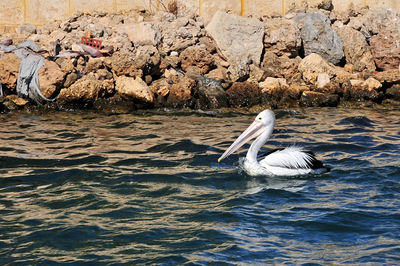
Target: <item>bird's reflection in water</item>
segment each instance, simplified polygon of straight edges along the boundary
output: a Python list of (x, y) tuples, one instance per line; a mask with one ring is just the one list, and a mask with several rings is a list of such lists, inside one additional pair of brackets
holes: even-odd
[(273, 189), (274, 190), (282, 190), (292, 192), (297, 192), (303, 190), (308, 179), (303, 178), (299, 179), (294, 177), (270, 176), (266, 177), (258, 176), (260, 177), (250, 177), (249, 175), (246, 187), (247, 185), (246, 194), (255, 194), (265, 190)]

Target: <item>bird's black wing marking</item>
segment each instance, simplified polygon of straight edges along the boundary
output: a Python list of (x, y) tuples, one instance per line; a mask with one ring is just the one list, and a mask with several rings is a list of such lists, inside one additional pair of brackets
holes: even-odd
[[(305, 151), (300, 151), (308, 155), (309, 159), (309, 160), (306, 161), (306, 169), (316, 169), (325, 168), (329, 170), (330, 170), (328, 167), (324, 166), (322, 161), (318, 160), (315, 155), (312, 151), (304, 150)], [(284, 150), (284, 148), (279, 148), (266, 152), (262, 153), (259, 155), (258, 156), (258, 160), (262, 160), (269, 155), (275, 152)], [(298, 166), (293, 166), (288, 168), (294, 169), (298, 168)]]
[(302, 151), (305, 153), (309, 155), (310, 159), (307, 163), (307, 166), (312, 169), (315, 169), (326, 168), (323, 164), (323, 162), (317, 159), (316, 160), (315, 154), (311, 151), (305, 150), (307, 151)]

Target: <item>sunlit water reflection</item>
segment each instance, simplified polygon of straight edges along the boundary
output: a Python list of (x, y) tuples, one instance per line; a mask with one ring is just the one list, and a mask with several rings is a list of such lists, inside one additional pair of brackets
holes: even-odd
[(254, 118), (255, 114), (199, 112), (188, 113), (167, 111), (112, 115), (90, 113), (80, 114), (61, 113), (44, 115), (24, 114), (1, 114), (0, 176), (0, 264), (40, 263), (53, 265), (57, 263), (88, 263), (105, 264), (126, 263), (141, 264), (214, 263), (243, 264), (266, 263), (302, 263), (397, 264), (400, 260), (400, 111), (331, 109), (306, 109), (293, 111), (277, 111), (277, 123), (272, 139), (265, 145), (264, 150), (296, 144), (312, 149), (332, 170), (327, 174), (294, 178), (274, 177), (248, 177), (238, 169), (238, 159), (245, 154), (246, 147), (238, 154), (232, 155), (219, 164), (217, 160), (220, 155)]

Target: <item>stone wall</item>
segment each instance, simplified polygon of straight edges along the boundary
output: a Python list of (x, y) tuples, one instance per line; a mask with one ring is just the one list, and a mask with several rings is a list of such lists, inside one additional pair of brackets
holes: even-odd
[[(0, 32), (10, 32), (23, 22), (27, 22), (39, 26), (52, 19), (64, 19), (75, 12), (98, 11), (112, 12), (133, 9), (144, 9), (152, 11), (168, 8), (168, 3), (174, 0), (104, 0), (100, 1), (96, 0), (0, 0)], [(283, 15), (295, 9), (320, 7), (332, 3), (334, 10), (343, 11), (348, 9), (352, 5), (356, 8), (362, 8), (367, 6), (371, 8), (384, 7), (400, 11), (400, 0), (221, 0), (217, 1), (213, 0), (177, 0), (179, 12), (199, 14), (205, 18), (206, 22), (210, 20), (213, 14), (218, 10), (225, 11), (234, 14), (246, 16), (268, 16)]]

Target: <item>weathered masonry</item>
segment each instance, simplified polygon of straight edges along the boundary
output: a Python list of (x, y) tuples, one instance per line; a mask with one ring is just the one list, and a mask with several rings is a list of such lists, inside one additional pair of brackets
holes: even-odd
[[(96, 0), (0, 0), (0, 33), (14, 30), (20, 23), (27, 22), (39, 26), (48, 20), (57, 19), (61, 20), (76, 12), (102, 11), (111, 12), (134, 9), (145, 9), (151, 11), (161, 10), (167, 7), (170, 0), (104, 0), (100, 1)], [(317, 7), (327, 2), (326, 0), (217, 0), (177, 0), (179, 9), (183, 11), (201, 15), (208, 21), (217, 10), (227, 11), (234, 14), (246, 16), (249, 15), (259, 16), (268, 15), (284, 15), (291, 10), (297, 8), (306, 6), (311, 7)], [(374, 8), (381, 7), (393, 9), (400, 12), (400, 0), (332, 0), (332, 5), (336, 11), (346, 10), (351, 5), (357, 8), (367, 7)]]

